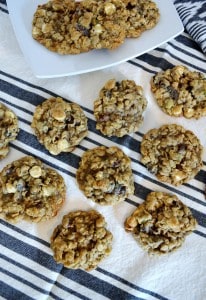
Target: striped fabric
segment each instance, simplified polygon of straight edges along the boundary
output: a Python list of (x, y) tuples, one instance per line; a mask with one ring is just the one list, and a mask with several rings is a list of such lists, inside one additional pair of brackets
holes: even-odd
[(201, 47), (203, 52), (206, 53), (206, 0), (173, 0), (177, 10), (185, 27), (187, 31), (200, 46)]
[[(140, 300), (144, 299), (175, 300), (204, 300), (206, 293), (206, 206), (205, 194), (206, 172), (206, 152), (203, 157), (204, 163), (202, 169), (192, 181), (177, 188), (160, 182), (146, 170), (140, 161), (140, 144), (143, 134), (148, 130), (166, 123), (178, 123), (191, 130), (200, 138), (202, 145), (206, 147), (205, 128), (205, 118), (194, 120), (175, 119), (164, 114), (158, 107), (151, 94), (149, 84), (152, 74), (181, 63), (192, 69), (206, 73), (206, 59), (195, 42), (185, 33), (150, 52), (132, 60), (115, 67), (83, 75), (53, 79), (38, 79), (34, 77), (26, 63), (15, 38), (9, 18), (5, 0), (0, 0), (0, 101), (12, 109), (19, 117), (20, 132), (16, 141), (12, 142), (10, 154), (4, 160), (0, 161), (0, 169), (10, 162), (25, 155), (32, 155), (38, 157), (47, 165), (57, 170), (64, 178), (68, 188), (67, 193), (67, 200), (57, 217), (50, 221), (37, 224), (23, 222), (13, 225), (1, 219), (0, 224), (0, 299), (19, 300), (35, 299), (40, 300), (49, 299), (66, 300), (81, 299), (104, 300), (108, 299), (117, 300)], [(194, 233), (187, 237), (185, 243), (177, 252), (161, 257), (149, 257), (123, 229), (124, 220), (145, 198), (148, 193), (153, 190), (159, 190), (176, 194), (184, 203), (190, 207), (198, 222), (198, 226)], [(89, 272), (85, 272), (81, 270), (70, 270), (55, 262), (49, 245), (50, 237), (54, 228), (61, 222), (62, 216), (70, 211), (80, 209), (94, 208), (103, 214), (114, 237), (113, 250), (110, 256), (102, 262), (96, 270)], [(135, 184), (135, 194), (122, 203), (114, 207), (100, 207), (84, 197), (77, 187), (75, 176), (80, 159), (85, 150), (90, 149), (99, 145), (104, 145), (108, 146), (117, 145), (131, 158)], [(93, 113), (93, 102), (103, 84), (110, 78), (121, 80), (126, 78), (135, 80), (139, 84), (143, 86), (148, 103), (144, 124), (137, 133), (121, 138), (108, 138), (103, 136), (96, 130)], [(30, 126), (35, 107), (45, 99), (57, 95), (62, 97), (69, 102), (73, 101), (80, 104), (88, 118), (89, 134), (72, 153), (55, 156), (50, 155), (36, 139)]]

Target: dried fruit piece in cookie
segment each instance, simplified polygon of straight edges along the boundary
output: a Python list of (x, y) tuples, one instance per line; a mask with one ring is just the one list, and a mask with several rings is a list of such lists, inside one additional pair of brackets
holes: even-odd
[(106, 229), (106, 223), (104, 218), (101, 214), (94, 210), (88, 211), (77, 211), (69, 213), (63, 217), (62, 224), (56, 227), (51, 238), (51, 248), (54, 253), (54, 258), (58, 263), (62, 263), (66, 267), (73, 269), (81, 269), (89, 271), (97, 267), (100, 262), (109, 255), (112, 249), (112, 241), (113, 237), (111, 232)]
[(125, 224), (125, 230), (132, 233), (134, 237), (143, 248), (145, 250), (152, 254), (165, 254), (173, 251), (182, 246), (186, 236), (192, 232), (195, 228), (197, 223), (189, 208), (180, 201), (177, 196), (161, 192), (151, 192), (143, 203), (133, 212), (131, 216), (126, 219)]
[(110, 79), (101, 90), (99, 94), (99, 98), (94, 102), (94, 114), (97, 123), (96, 128), (100, 130), (104, 134), (110, 136), (114, 135), (120, 137), (129, 133), (137, 131), (143, 121), (143, 113), (147, 105), (147, 101), (144, 96), (142, 87), (135, 84), (134, 80), (125, 80), (118, 82), (113, 79)]
[(94, 49), (99, 49), (104, 48), (113, 49), (119, 46), (123, 43), (125, 36), (125, 29), (124, 22), (126, 19), (126, 12), (124, 4), (119, 0), (110, 0), (102, 1), (86, 0), (82, 2), (77, 2), (70, 0), (54, 0), (42, 5), (39, 5), (34, 15), (33, 22), (33, 27), (32, 34), (33, 38), (50, 50), (62, 54), (76, 54)]
[(156, 100), (162, 110), (169, 115), (173, 116), (178, 117), (182, 116), (186, 118), (195, 118), (197, 119), (203, 116), (206, 116), (206, 78), (204, 74), (196, 71), (190, 71), (187, 67), (183, 66), (175, 66), (174, 68), (158, 73), (152, 78), (151, 83), (151, 89), (154, 94)]
[(16, 117), (15, 113), (6, 106), (4, 104), (0, 103), (0, 160), (2, 159), (8, 154), (9, 150), (9, 142), (14, 141), (19, 131), (17, 115)]
[(126, 9), (128, 13), (128, 17), (126, 23), (126, 37), (131, 37), (133, 38), (138, 37), (145, 31), (149, 29), (151, 29), (158, 23), (160, 15), (159, 10), (155, 2), (148, 0), (123, 0), (126, 6)]
[(90, 198), (95, 202), (102, 205), (113, 205), (118, 203), (126, 199), (130, 195), (134, 194), (134, 187), (133, 176), (130, 164), (130, 160), (128, 156), (124, 154), (122, 150), (116, 147), (109, 147), (102, 146), (86, 151), (83, 155), (78, 169), (76, 175), (77, 181), (81, 190), (82, 190), (86, 197)]
[(42, 104), (37, 106), (33, 116), (33, 120), (31, 125), (40, 143), (42, 143), (51, 154), (56, 155), (62, 152), (71, 152), (81, 141), (87, 134), (87, 119), (83, 111), (79, 105), (74, 103), (69, 103), (64, 101), (61, 97), (47, 99)]
[(41, 161), (31, 156), (26, 156), (7, 165), (0, 173), (0, 214), (7, 220), (11, 222), (16, 222), (23, 219), (34, 222), (38, 222), (50, 219), (55, 216), (65, 200), (66, 187), (63, 178), (54, 170), (43, 165)]
[(142, 156), (141, 161), (151, 173), (155, 174), (159, 180), (165, 182), (178, 186), (192, 179), (198, 173), (202, 166), (202, 153), (203, 149), (198, 138), (190, 131), (183, 128), (182, 126), (174, 124), (162, 125), (159, 129), (151, 129), (144, 135), (141, 144), (141, 152)]

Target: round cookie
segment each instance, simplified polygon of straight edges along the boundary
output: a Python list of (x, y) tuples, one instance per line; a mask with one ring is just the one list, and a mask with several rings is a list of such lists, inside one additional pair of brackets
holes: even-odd
[[(78, 41), (80, 46), (83, 42), (84, 39), (71, 33), (74, 31), (72, 24), (73, 15), (75, 11), (77, 5), (75, 1), (71, 0), (54, 0), (38, 6), (33, 18), (32, 27), (32, 37), (41, 44), (51, 51), (56, 52), (60, 54), (73, 54), (80, 53), (80, 51), (77, 47)], [(87, 51), (91, 49), (88, 45), (84, 45), (84, 50)]]
[(19, 131), (17, 115), (16, 117), (15, 113), (6, 106), (4, 104), (0, 103), (0, 160), (4, 158), (8, 154), (9, 150), (9, 142), (14, 141)]
[(88, 0), (83, 0), (78, 6), (75, 12), (73, 22), (73, 27), (77, 30), (84, 35), (87, 35), (87, 41), (90, 45), (91, 49), (101, 49), (105, 48), (110, 50), (118, 47), (124, 42), (125, 36), (125, 25), (127, 14), (124, 3), (120, 0), (108, 0), (104, 1)]
[(118, 82), (113, 79), (110, 79), (101, 90), (99, 94), (99, 98), (94, 102), (94, 115), (96, 119), (96, 128), (101, 131), (104, 135), (121, 137), (129, 133), (137, 131), (143, 121), (143, 117), (142, 115), (147, 105), (147, 101), (144, 96), (142, 87), (135, 84), (134, 80), (125, 80)]
[(193, 118), (198, 119), (203, 116), (206, 116), (206, 78), (204, 74), (199, 72), (194, 71), (190, 71), (187, 67), (183, 66), (175, 66), (174, 68), (166, 70), (167, 71), (157, 73), (151, 80), (151, 89), (158, 104), (162, 110), (166, 113), (171, 116), (178, 117)]
[(33, 116), (33, 120), (31, 126), (33, 128), (39, 142), (42, 143), (49, 152), (54, 155), (57, 155), (62, 152), (71, 152), (81, 141), (88, 133), (87, 126), (87, 119), (83, 111), (79, 105), (75, 103), (69, 103), (64, 101), (61, 97), (47, 99), (42, 104), (37, 106)]
[(143, 203), (133, 212), (131, 216), (126, 219), (125, 224), (125, 229), (127, 232), (131, 232), (140, 245), (145, 250), (152, 254), (165, 254), (173, 251), (182, 246), (186, 236), (192, 232), (196, 228), (197, 223), (190, 210), (190, 209), (179, 200), (176, 195), (172, 195), (161, 192), (151, 192)]
[(47, 220), (55, 216), (65, 200), (66, 188), (63, 178), (54, 170), (43, 165), (41, 161), (31, 156), (26, 156), (9, 164), (0, 172), (0, 214), (7, 220), (11, 222), (16, 222), (23, 219), (34, 222), (38, 222)]
[(134, 183), (133, 176), (130, 164), (130, 159), (123, 151), (116, 147), (109, 147), (101, 146), (87, 151), (83, 154), (76, 176), (79, 187), (83, 192), (85, 196), (91, 199), (95, 202), (102, 205), (113, 205), (118, 203), (126, 199), (130, 195), (134, 194)]
[(34, 15), (33, 20), (32, 36), (36, 40), (50, 50), (62, 54), (76, 54), (88, 51), (94, 49), (100, 49), (104, 48), (113, 49), (119, 46), (123, 43), (125, 36), (125, 26), (123, 26), (124, 22), (126, 19), (126, 12), (124, 4), (119, 0), (110, 0), (104, 1), (86, 0), (82, 2), (77, 2), (70, 0), (54, 0), (42, 5), (39, 5)]
[(198, 138), (190, 131), (183, 128), (182, 126), (174, 124), (162, 125), (159, 129), (150, 129), (143, 137), (140, 149), (142, 156), (141, 161), (151, 173), (155, 174), (158, 180), (169, 183), (176, 186), (183, 184), (193, 178), (198, 173), (202, 166), (202, 155), (203, 149)]
[(160, 15), (159, 10), (155, 2), (148, 0), (123, 0), (124, 4), (125, 3), (128, 16), (126, 23), (126, 37), (129, 38), (134, 38), (138, 37), (145, 31), (149, 29), (151, 29), (158, 23)]
[(106, 230), (106, 223), (104, 218), (101, 214), (94, 210), (88, 211), (79, 211), (71, 212), (63, 217), (62, 224), (56, 227), (51, 238), (51, 248), (54, 253), (54, 258), (58, 263), (62, 263), (66, 267), (73, 269), (81, 269), (89, 271), (97, 267), (102, 260), (109, 255), (112, 249), (112, 241), (113, 237), (110, 231)]

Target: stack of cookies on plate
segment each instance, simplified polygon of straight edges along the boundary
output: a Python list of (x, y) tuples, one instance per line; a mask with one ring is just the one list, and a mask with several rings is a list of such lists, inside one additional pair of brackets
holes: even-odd
[(118, 47), (124, 42), (125, 38), (134, 38), (138, 37), (145, 31), (152, 28), (158, 23), (159, 17), (159, 11), (155, 3), (150, 0), (108, 0), (104, 1), (96, 0), (84, 0), (80, 2), (76, 2), (73, 0), (54, 0), (42, 5), (39, 5), (34, 15), (32, 34), (33, 38), (50, 50), (62, 54), (76, 54), (89, 51), (95, 49), (114, 49)]

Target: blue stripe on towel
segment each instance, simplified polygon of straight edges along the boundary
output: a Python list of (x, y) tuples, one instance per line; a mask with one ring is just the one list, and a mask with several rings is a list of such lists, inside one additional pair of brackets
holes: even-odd
[(25, 279), (26, 278), (23, 278), (13, 273), (12, 273), (6, 269), (5, 269), (2, 267), (0, 267), (0, 272), (20, 282), (43, 294), (48, 295), (49, 295), (49, 291), (45, 291), (47, 290), (41, 288)]
[[(178, 36), (174, 39), (179, 42), (184, 46), (187, 46), (188, 47), (192, 50), (195, 50), (200, 51), (200, 48), (198, 44), (187, 35), (185, 34), (183, 34)], [(181, 51), (183, 49), (184, 51), (185, 47), (184, 47), (181, 49), (179, 50)]]
[(34, 299), (24, 293), (7, 284), (0, 280), (0, 296), (4, 297), (5, 299), (12, 300), (28, 300), (32, 300)]
[(0, 6), (0, 11), (1, 11), (8, 14), (8, 10), (7, 10)]
[(118, 276), (114, 274), (112, 274), (109, 272), (99, 267), (97, 269), (99, 272), (112, 277), (113, 278), (121, 282), (130, 286), (134, 289), (135, 289), (144, 293), (152, 296), (158, 298), (156, 299), (164, 300), (168, 300), (168, 298), (162, 296), (154, 292), (138, 287), (132, 283), (128, 282), (127, 280), (123, 279)]
[(0, 230), (0, 243), (5, 247), (11, 250), (15, 250), (19, 254), (25, 256), (30, 259), (43, 266), (49, 270), (59, 273), (68, 278), (73, 280), (86, 287), (88, 287), (93, 290), (97, 293), (104, 295), (106, 297), (110, 297), (111, 300), (113, 295), (123, 297), (115, 299), (125, 299), (138, 300), (138, 298), (127, 292), (123, 290), (88, 273), (81, 270), (71, 270), (63, 267), (55, 262), (52, 256), (37, 248), (22, 241), (21, 242), (16, 238), (11, 236)]
[[(56, 272), (60, 272), (62, 275), (75, 281), (82, 285), (87, 286), (86, 283), (87, 282), (89, 287), (91, 287), (90, 283), (96, 292), (96, 284), (99, 279), (95, 277), (88, 274), (88, 279), (86, 272), (79, 270), (70, 270), (59, 265), (55, 263), (51, 256), (44, 252), (31, 245), (19, 240), (12, 236), (5, 233), (0, 230), (0, 238), (1, 244), (10, 249), (15, 251), (21, 255), (26, 255), (26, 257), (38, 263), (46, 268)], [(157, 298), (163, 300), (168, 299), (158, 294), (146, 289), (144, 289), (118, 276), (99, 267), (95, 270), (107, 276), (115, 279), (138, 291), (139, 291)], [(15, 231), (18, 230), (23, 236), (25, 233), (22, 229), (17, 229), (14, 225), (8, 224), (3, 221), (4, 225), (9, 225), (9, 227)], [(117, 289), (116, 287), (113, 287), (115, 294), (113, 295), (122, 295), (121, 289)], [(132, 296), (127, 298), (109, 298), (112, 299), (136, 299), (140, 300), (142, 298)], [(55, 284), (60, 288), (68, 291), (63, 285), (56, 282)], [(206, 234), (202, 233), (196, 230), (195, 233), (201, 236), (206, 238)], [(50, 282), (52, 281), (44, 276), (40, 275), (40, 279), (41, 278)], [(23, 270), (30, 271), (27, 267), (23, 266)], [(30, 273), (37, 275), (37, 271), (33, 271)], [(30, 238), (36, 240), (34, 236), (30, 235)], [(7, 260), (12, 263), (14, 263), (12, 259)], [(38, 255), (36, 255), (36, 250), (38, 251)], [(21, 263), (17, 265), (21, 267)], [(104, 281), (104, 285), (108, 284)], [(109, 288), (105, 285), (104, 288)], [(110, 283), (109, 285), (110, 289), (111, 287)]]
[[(10, 263), (17, 267), (30, 273), (38, 278), (40, 278), (45, 281), (51, 284), (55, 285), (59, 288), (73, 295), (74, 295), (83, 300), (88, 300), (91, 299), (87, 297), (82, 295), (76, 291), (73, 290), (66, 286), (65, 286), (57, 281), (57, 280), (54, 281), (38, 272), (22, 264), (17, 262), (11, 258), (8, 257), (4, 255), (0, 254), (0, 258), (4, 259), (5, 261)], [(55, 299), (62, 299), (58, 297), (53, 294), (53, 297), (55, 297)], [(49, 292), (49, 295), (51, 295), (51, 292)], [(42, 242), (44, 242), (43, 239)]]

